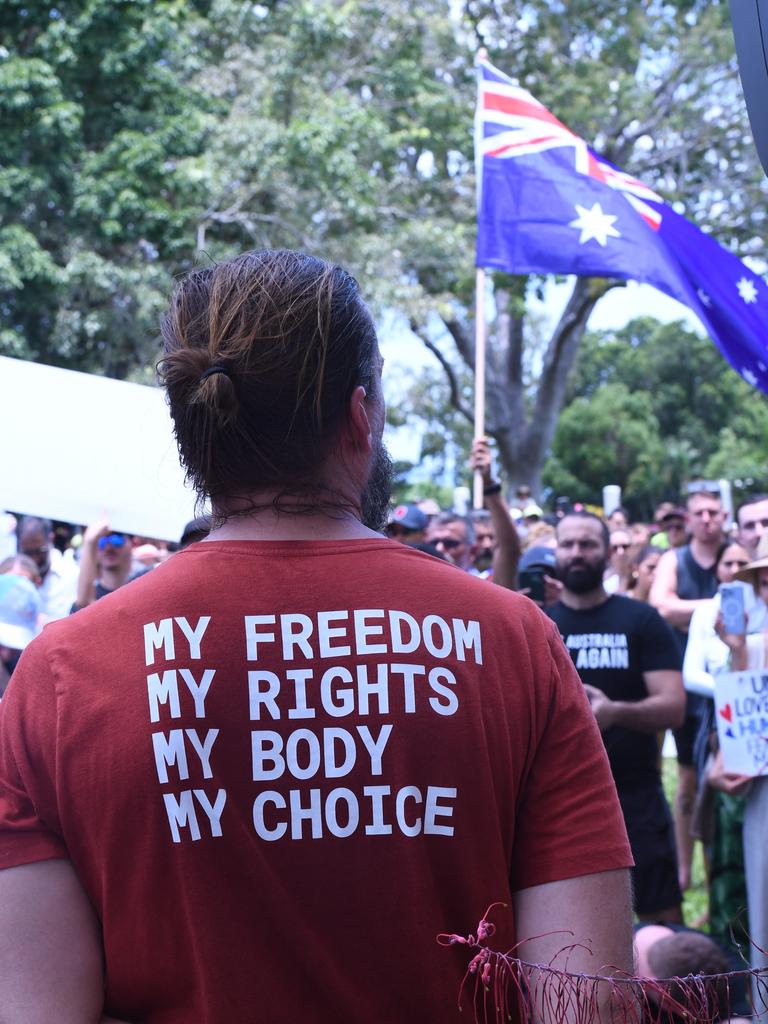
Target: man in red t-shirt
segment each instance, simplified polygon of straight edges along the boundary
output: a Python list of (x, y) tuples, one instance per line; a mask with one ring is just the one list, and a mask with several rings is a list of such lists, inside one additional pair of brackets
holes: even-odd
[(497, 900), (495, 945), (541, 964), (566, 946), (568, 969), (598, 973), (607, 965), (630, 971), (629, 850), (605, 754), (582, 687), (552, 625), (529, 601), (380, 536), (388, 494), (380, 357), (373, 325), (352, 278), (339, 268), (297, 253), (263, 251), (191, 273), (178, 287), (163, 325), (163, 375), (183, 462), (193, 482), (212, 500), (215, 524), (209, 538), (62, 623), (47, 628), (22, 657), (0, 711), (0, 1000), (8, 1022), (114, 1019), (159, 1024), (461, 1020), (455, 1000), (470, 957), (464, 947), (440, 948), (437, 932), (469, 932), (489, 904)]

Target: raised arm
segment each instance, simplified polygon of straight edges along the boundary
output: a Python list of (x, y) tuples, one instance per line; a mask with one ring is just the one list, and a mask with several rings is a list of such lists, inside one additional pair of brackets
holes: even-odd
[[(573, 974), (584, 973), (596, 975), (633, 974), (632, 923), (630, 878), (628, 870), (613, 870), (549, 883), (518, 891), (513, 897), (517, 935), (524, 940), (515, 955), (528, 963), (549, 964)], [(597, 991), (601, 1021), (633, 1024), (636, 1019), (631, 989), (627, 986), (625, 1000), (610, 1000), (611, 986), (607, 983)], [(571, 1003), (570, 1012), (542, 1009), (538, 999), (539, 1016), (534, 1018), (537, 1024), (559, 1024), (586, 1018), (577, 1014), (579, 1008)], [(534, 976), (533, 983), (542, 983)], [(574, 947), (559, 955), (567, 947)]]
[(98, 545), (100, 538), (107, 535), (110, 531), (109, 524), (104, 520), (95, 522), (89, 525), (84, 532), (79, 565), (79, 573), (75, 606), (78, 610), (88, 606), (95, 600), (95, 592), (94, 588), (98, 572)]
[(485, 493), (484, 503), (490, 514), (496, 539), (496, 548), (494, 552), (492, 566), (492, 581), (498, 585), (514, 590), (517, 583), (517, 572), (521, 551), (519, 536), (511, 517), (509, 508), (503, 496), (501, 486), (493, 477), (491, 454), (487, 438), (477, 438), (473, 443), (471, 462), (473, 469), (480, 469), (483, 474), (484, 490), (491, 489), (491, 493)]

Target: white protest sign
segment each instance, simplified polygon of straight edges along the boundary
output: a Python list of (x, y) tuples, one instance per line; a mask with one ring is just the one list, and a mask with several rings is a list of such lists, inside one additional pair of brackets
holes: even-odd
[(768, 671), (756, 671), (724, 673), (715, 676), (715, 699), (718, 736), (726, 771), (746, 775), (766, 774), (768, 767)]
[(195, 494), (185, 485), (163, 391), (155, 388), (18, 360), (0, 356), (0, 379), (3, 395), (0, 410), (0, 509), (85, 525), (106, 516), (114, 529), (166, 540), (179, 540), (184, 524), (194, 516)]

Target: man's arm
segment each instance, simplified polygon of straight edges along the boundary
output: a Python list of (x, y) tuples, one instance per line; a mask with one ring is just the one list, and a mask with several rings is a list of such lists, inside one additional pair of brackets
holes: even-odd
[[(521, 551), (519, 536), (511, 517), (509, 508), (503, 496), (499, 484), (499, 492), (492, 494), (485, 494), (484, 503), (490, 514), (496, 540), (496, 548), (493, 555), (492, 568), (492, 583), (514, 590), (517, 582), (517, 572)], [(471, 458), (472, 469), (482, 471), (484, 488), (498, 486), (492, 475), (492, 459), (487, 437), (476, 438), (473, 444)]]
[[(523, 942), (514, 955), (529, 963), (547, 964), (570, 973), (633, 975), (631, 892), (629, 871), (622, 869), (583, 876), (536, 886), (516, 892), (513, 897), (517, 936)], [(597, 994), (603, 1020), (632, 1024), (636, 1020), (633, 994), (630, 985), (620, 987), (626, 999), (610, 1000), (611, 986), (607, 982)], [(571, 1013), (556, 1012), (553, 1006), (535, 1019), (537, 1024), (558, 1024), (577, 1019), (578, 1008), (571, 1003)], [(532, 977), (533, 984), (541, 984), (543, 980)]]
[(95, 584), (98, 572), (98, 545), (100, 538), (107, 535), (110, 531), (109, 525), (106, 520), (89, 524), (84, 533), (79, 566), (79, 572), (75, 605), (78, 610), (86, 607), (95, 601)]
[(513, 590), (517, 584), (517, 576), (521, 550), (519, 536), (510, 514), (509, 508), (501, 493), (485, 496), (485, 504), (489, 511), (494, 528), (497, 546), (493, 556), (492, 569), (492, 582)]
[(674, 550), (669, 550), (663, 554), (658, 564), (649, 597), (649, 603), (656, 608), (669, 625), (681, 630), (687, 630), (693, 613), (696, 608), (706, 603), (706, 599), (694, 600), (681, 599), (677, 595), (677, 558)]
[(58, 1024), (106, 1024), (110, 1019), (102, 1016), (104, 997), (103, 954), (98, 920), (68, 860), (45, 860), (0, 871), (0, 1024), (37, 1024), (54, 1021)]
[(602, 733), (615, 725), (642, 732), (653, 732), (680, 727), (684, 721), (686, 702), (681, 672), (674, 670), (645, 671), (643, 677), (649, 696), (638, 701), (611, 701), (600, 688), (585, 684), (585, 689), (598, 725)]

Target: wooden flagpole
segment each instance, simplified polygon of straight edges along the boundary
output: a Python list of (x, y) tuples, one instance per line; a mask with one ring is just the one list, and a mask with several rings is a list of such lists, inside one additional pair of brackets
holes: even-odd
[[(485, 430), (486, 329), (485, 318), (485, 268), (476, 268), (475, 346), (475, 393), (474, 416), (474, 439), (484, 436)], [(475, 470), (473, 484), (473, 508), (477, 510), (483, 508), (484, 503), (482, 470)]]
[[(486, 359), (485, 289), (485, 268), (477, 267), (476, 272), (475, 337), (475, 394), (474, 417), (474, 439), (485, 435)], [(482, 471), (475, 470), (473, 482), (473, 509), (478, 510), (483, 508), (484, 503)], [(481, 178), (481, 170), (477, 167), (478, 155), (478, 128), (476, 119), (475, 128), (475, 148), (476, 170), (479, 184)], [(486, 48), (480, 48), (477, 54), (477, 61), (487, 60), (488, 56)]]

